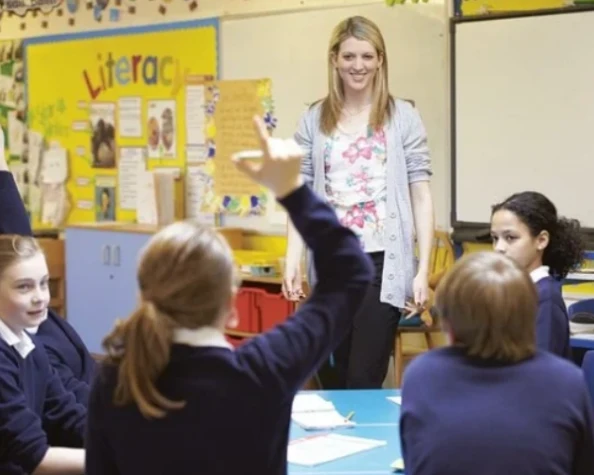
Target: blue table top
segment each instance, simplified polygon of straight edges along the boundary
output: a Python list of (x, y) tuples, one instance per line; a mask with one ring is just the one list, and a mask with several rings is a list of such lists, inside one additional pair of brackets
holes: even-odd
[(582, 338), (574, 336), (570, 338), (570, 345), (572, 348), (593, 349), (594, 349), (594, 339), (586, 338)]
[[(339, 413), (346, 415), (354, 411), (353, 421), (357, 423), (356, 427), (338, 429), (333, 431), (340, 434), (388, 441), (387, 445), (364, 452), (313, 467), (306, 467), (288, 463), (288, 475), (386, 475), (394, 473), (390, 467), (395, 460), (401, 457), (399, 426), (400, 406), (386, 399), (389, 396), (396, 396), (401, 393), (396, 390), (338, 390), (336, 391), (306, 391), (310, 394), (317, 394), (324, 398), (333, 402)], [(290, 433), (291, 440), (309, 436), (319, 431), (305, 431), (292, 422)]]

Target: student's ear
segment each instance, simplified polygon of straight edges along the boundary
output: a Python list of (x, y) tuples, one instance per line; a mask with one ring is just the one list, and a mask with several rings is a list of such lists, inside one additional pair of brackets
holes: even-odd
[(549, 244), (550, 240), (550, 235), (548, 231), (544, 230), (539, 233), (539, 234), (536, 238), (536, 245), (538, 250), (542, 252), (544, 251)]

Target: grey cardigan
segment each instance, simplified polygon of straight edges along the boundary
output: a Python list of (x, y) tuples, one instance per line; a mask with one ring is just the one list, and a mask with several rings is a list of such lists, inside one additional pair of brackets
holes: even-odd
[[(430, 180), (431, 173), (431, 163), (424, 124), (416, 108), (407, 101), (396, 98), (394, 114), (384, 127), (387, 140), (387, 194), (385, 230), (385, 243), (386, 243), (380, 300), (402, 309), (406, 300), (412, 296), (412, 283), (416, 272), (415, 241), (415, 229), (409, 187), (411, 183)], [(302, 164), (302, 174), (306, 183), (320, 196), (325, 197), (325, 174), (323, 150), (327, 138), (320, 130), (320, 121), (321, 103), (317, 103), (308, 109), (301, 117), (295, 139), (306, 152)], [(307, 256), (307, 275), (311, 286), (315, 285), (316, 278), (309, 250)]]

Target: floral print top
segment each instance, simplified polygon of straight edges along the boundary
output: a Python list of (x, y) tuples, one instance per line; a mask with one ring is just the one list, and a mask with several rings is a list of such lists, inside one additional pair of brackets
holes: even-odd
[(359, 133), (346, 133), (338, 129), (326, 140), (324, 151), (325, 177), (325, 190), (329, 201), (333, 206), (341, 223), (352, 230), (359, 238), (365, 252), (378, 252), (384, 250), (384, 221), (386, 214), (386, 138), (383, 130), (374, 131), (366, 125)]

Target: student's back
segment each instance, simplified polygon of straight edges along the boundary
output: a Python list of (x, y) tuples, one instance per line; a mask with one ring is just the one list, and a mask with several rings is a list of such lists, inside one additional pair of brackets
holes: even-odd
[[(288, 150), (289, 159), (268, 156), (264, 159), (262, 183), (279, 184), (272, 188), (313, 254), (319, 280), (310, 297), (288, 321), (233, 350), (225, 340), (222, 330), (237, 319), (227, 300), (232, 297), (233, 264), (229, 249), (215, 233), (187, 223), (178, 223), (162, 230), (152, 238), (141, 257), (138, 271), (141, 300), (139, 307), (127, 321), (118, 326), (104, 342), (110, 356), (92, 389), (89, 407), (86, 474), (153, 475), (168, 473), (179, 475), (201, 475), (246, 473), (273, 475), (286, 473), (286, 456), (291, 407), (294, 395), (346, 334), (373, 277), (373, 270), (355, 235), (339, 223), (334, 212), (305, 185), (296, 185), (299, 169), (294, 162), (300, 152)], [(280, 186), (288, 180), (290, 186)]]
[(439, 284), (435, 299), (436, 310), (452, 343), (451, 347), (435, 350), (415, 359), (407, 369), (403, 379), (400, 430), (407, 475), (542, 475), (592, 475), (594, 471), (594, 432), (591, 407), (584, 378), (578, 366), (547, 351), (536, 350), (535, 325), (539, 297), (529, 274), (512, 260), (496, 253), (477, 253), (463, 257)]
[(547, 352), (540, 351), (533, 357), (512, 365), (501, 364), (469, 358), (457, 348), (445, 348), (422, 355), (413, 361), (406, 372), (402, 412), (401, 431), (415, 435), (403, 437), (406, 450), (418, 455), (407, 461), (407, 472), (416, 475), (431, 474), (450, 475), (540, 475), (544, 474), (561, 475), (594, 473), (592, 462), (592, 424), (588, 396), (580, 369), (571, 363)]

